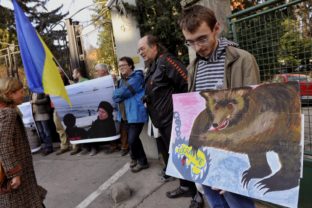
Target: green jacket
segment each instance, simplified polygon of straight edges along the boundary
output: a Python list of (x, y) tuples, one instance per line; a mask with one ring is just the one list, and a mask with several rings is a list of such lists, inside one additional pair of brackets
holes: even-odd
[[(233, 88), (242, 87), (246, 85), (254, 85), (260, 83), (260, 79), (259, 68), (253, 55), (246, 51), (232, 46), (228, 46), (226, 50), (225, 64), (224, 71), (224, 79), (223, 81), (225, 89), (229, 88)], [(197, 71), (198, 59), (197, 57), (196, 59), (192, 61), (188, 68), (188, 91), (195, 91), (195, 76)]]
[(84, 77), (80, 77), (78, 81), (78, 83), (86, 81), (90, 80), (89, 79)]

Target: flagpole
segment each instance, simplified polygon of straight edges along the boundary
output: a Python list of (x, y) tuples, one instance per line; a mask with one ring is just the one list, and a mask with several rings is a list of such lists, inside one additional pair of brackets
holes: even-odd
[(69, 81), (71, 80), (64, 70), (61, 66), (59, 62), (53, 57), (53, 59), (57, 65), (58, 67), (64, 74)]

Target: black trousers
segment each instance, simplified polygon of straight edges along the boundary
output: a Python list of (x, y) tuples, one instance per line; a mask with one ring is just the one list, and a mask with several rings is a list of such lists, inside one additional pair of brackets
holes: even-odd
[[(171, 135), (172, 123), (171, 123), (165, 127), (161, 128), (159, 128), (159, 131), (161, 135), (161, 137), (158, 137), (156, 141), (157, 141), (157, 146), (159, 150), (163, 157), (165, 165), (167, 166), (169, 157), (169, 150)], [(185, 180), (184, 179), (180, 179), (180, 186), (187, 187), (189, 188), (192, 193), (193, 198), (196, 195), (197, 189), (194, 182)]]
[(137, 160), (138, 160), (139, 164), (141, 165), (145, 165), (147, 164), (147, 160), (145, 152), (141, 141), (139, 137), (144, 125), (144, 123), (127, 123), (126, 125), (125, 123), (125, 128), (128, 133), (128, 142), (131, 152), (131, 158)]

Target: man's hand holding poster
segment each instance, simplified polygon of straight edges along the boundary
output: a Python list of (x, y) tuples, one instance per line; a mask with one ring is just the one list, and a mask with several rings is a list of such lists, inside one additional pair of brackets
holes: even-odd
[(297, 83), (290, 83), (286, 84), (270, 84), (253, 86), (229, 90), (219, 90), (177, 94), (173, 96), (174, 108), (174, 113), (171, 137), (170, 157), (166, 174), (190, 180), (206, 185), (258, 199), (289, 207), (297, 207), (299, 191), (299, 185), (302, 168), (303, 146), (301, 111), (301, 106), (299, 92), (299, 87)]

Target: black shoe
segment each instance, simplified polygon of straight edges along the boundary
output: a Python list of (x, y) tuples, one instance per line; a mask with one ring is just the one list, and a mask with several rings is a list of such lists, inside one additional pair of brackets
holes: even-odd
[(203, 197), (201, 193), (197, 191), (195, 196), (192, 198), (189, 208), (202, 208), (204, 204), (203, 201), (204, 201)]
[(167, 192), (166, 195), (168, 198), (172, 198), (185, 197), (191, 197), (192, 195), (191, 191), (188, 189), (189, 190), (184, 190), (180, 188), (182, 187), (178, 187), (177, 189)]
[(121, 156), (125, 156), (129, 153), (129, 149), (122, 149), (121, 152)]
[(137, 160), (131, 160), (130, 165), (131, 170), (133, 168), (137, 165)]
[(135, 167), (131, 168), (131, 171), (134, 173), (136, 173), (144, 169), (150, 168), (149, 167), (149, 165), (148, 164), (140, 165), (142, 164), (137, 164)]
[(192, 198), (191, 203), (189, 207), (190, 208), (202, 208), (203, 206), (203, 202), (199, 202), (193, 199)]
[(73, 149), (70, 153), (70, 155), (74, 155), (79, 153), (81, 150), (82, 149), (76, 148), (78, 149)]
[(69, 148), (65, 149), (59, 149), (56, 153), (56, 155), (60, 155), (65, 153), (69, 151)]
[(54, 151), (52, 150), (43, 150), (41, 153), (42, 156), (46, 156), (52, 153)]

